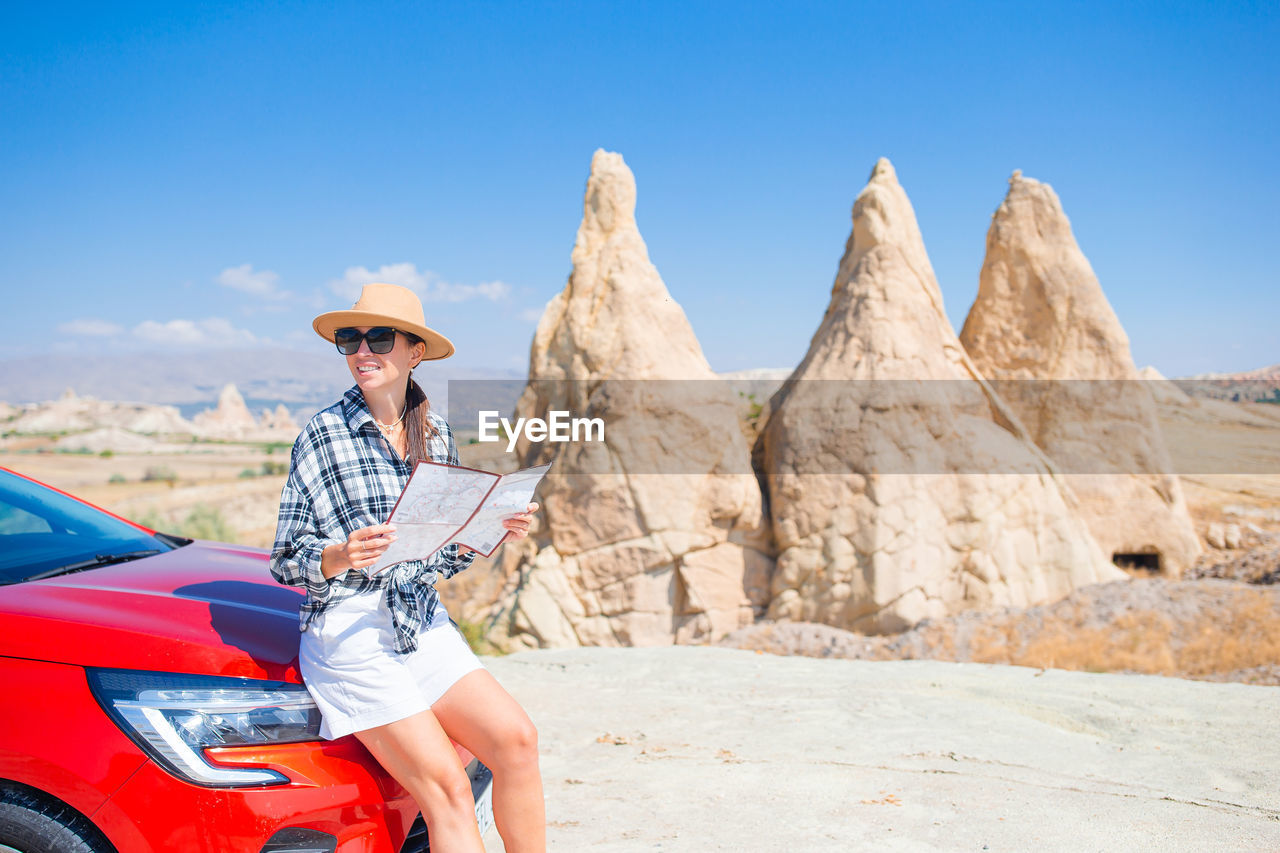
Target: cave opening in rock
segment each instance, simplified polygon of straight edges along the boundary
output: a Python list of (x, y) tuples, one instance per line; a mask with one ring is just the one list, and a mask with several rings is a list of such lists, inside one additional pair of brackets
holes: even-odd
[(1152, 574), (1159, 574), (1161, 570), (1161, 562), (1159, 553), (1129, 553), (1115, 552), (1112, 557), (1112, 562), (1121, 569), (1131, 571), (1139, 570)]

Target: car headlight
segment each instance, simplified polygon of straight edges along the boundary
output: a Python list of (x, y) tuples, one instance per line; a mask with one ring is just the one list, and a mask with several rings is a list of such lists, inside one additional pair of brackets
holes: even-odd
[(253, 679), (129, 670), (86, 668), (89, 685), (98, 702), (124, 732), (161, 765), (183, 779), (207, 787), (265, 786), (286, 783), (290, 780), (282, 774), (267, 768), (233, 768), (211, 764), (204, 758), (204, 748), (273, 744), (319, 740), (320, 712), (303, 685)]

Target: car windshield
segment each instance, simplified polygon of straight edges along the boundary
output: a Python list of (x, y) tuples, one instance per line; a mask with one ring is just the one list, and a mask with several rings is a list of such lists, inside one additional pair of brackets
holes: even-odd
[(171, 550), (173, 538), (153, 536), (102, 511), (7, 471), (0, 471), (0, 584), (9, 584), (29, 579), (85, 569)]

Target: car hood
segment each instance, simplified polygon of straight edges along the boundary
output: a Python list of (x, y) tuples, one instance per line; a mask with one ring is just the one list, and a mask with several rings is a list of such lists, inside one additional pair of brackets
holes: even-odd
[(240, 676), (300, 682), (297, 667), (300, 590), (279, 585), (270, 574), (266, 551), (198, 541), (184, 547), (125, 563), (0, 588), (0, 655), (79, 665)]

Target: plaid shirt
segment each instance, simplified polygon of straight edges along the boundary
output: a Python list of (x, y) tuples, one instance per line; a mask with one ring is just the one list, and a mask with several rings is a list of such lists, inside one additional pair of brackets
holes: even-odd
[[(345, 543), (353, 530), (387, 521), (412, 469), (381, 435), (357, 385), (348, 390), (341, 400), (312, 417), (294, 444), (289, 475), (282, 492), (276, 534), (269, 569), (279, 583), (304, 587), (306, 595), (300, 609), (300, 630), (304, 632), (316, 616), (335, 603), (370, 589), (384, 588), (395, 631), (394, 651), (404, 654), (416, 650), (418, 633), (429, 623), (439, 601), (433, 582), (440, 576), (448, 578), (471, 565), (475, 552), (458, 557), (458, 545), (448, 545), (426, 560), (403, 561), (371, 577), (355, 568), (326, 580), (321, 571), (321, 553), (326, 546)], [(437, 434), (428, 438), (428, 453), (433, 461), (458, 465), (457, 447), (447, 422), (432, 410), (427, 415)]]

